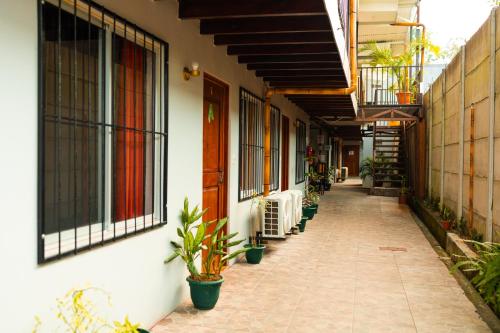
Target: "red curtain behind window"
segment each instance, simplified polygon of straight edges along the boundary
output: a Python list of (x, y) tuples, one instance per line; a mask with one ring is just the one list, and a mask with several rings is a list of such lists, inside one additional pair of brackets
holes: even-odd
[(143, 49), (135, 44), (125, 40), (122, 45), (122, 60), (116, 74), (117, 83), (117, 100), (115, 104), (117, 108), (116, 121), (120, 126), (125, 126), (126, 130), (116, 130), (115, 163), (115, 170), (116, 176), (114, 186), (114, 197), (115, 203), (114, 222), (121, 221), (143, 215), (144, 207), (144, 138), (143, 133), (135, 130), (144, 128), (144, 64)]

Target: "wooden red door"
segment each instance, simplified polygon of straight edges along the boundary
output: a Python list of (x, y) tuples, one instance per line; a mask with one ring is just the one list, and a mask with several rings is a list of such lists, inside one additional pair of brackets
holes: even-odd
[(353, 145), (347, 145), (343, 147), (343, 153), (342, 158), (344, 167), (348, 167), (348, 176), (351, 177), (355, 176), (359, 176), (359, 154), (360, 152), (359, 147), (361, 146)]
[[(204, 217), (204, 221), (210, 221), (223, 218), (227, 216), (227, 149), (228, 92), (229, 89), (227, 85), (206, 74), (204, 75), (203, 118), (203, 193), (202, 204), (203, 208), (208, 210)], [(202, 258), (205, 258), (206, 253), (204, 252)], [(216, 226), (212, 223), (211, 228)]]
[(282, 118), (282, 145), (281, 164), (281, 191), (286, 191), (289, 187), (289, 118), (283, 115)]

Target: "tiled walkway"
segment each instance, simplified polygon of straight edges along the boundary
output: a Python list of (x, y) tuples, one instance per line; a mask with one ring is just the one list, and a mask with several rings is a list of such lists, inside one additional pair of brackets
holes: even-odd
[[(260, 265), (236, 264), (226, 271), (219, 301), (215, 309), (210, 311), (196, 311), (187, 300), (154, 328), (153, 332), (401, 332), (490, 332), (485, 323), (481, 320), (457, 283), (440, 260), (410, 215), (407, 208), (400, 207), (394, 198), (368, 196), (351, 180), (342, 186), (337, 186), (323, 197), (318, 215), (308, 223), (305, 233), (294, 235), (285, 241), (273, 242)], [(383, 247), (405, 248), (406, 253), (380, 249)]]

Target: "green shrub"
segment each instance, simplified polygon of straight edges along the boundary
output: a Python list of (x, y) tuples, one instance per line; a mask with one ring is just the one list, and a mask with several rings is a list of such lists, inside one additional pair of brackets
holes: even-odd
[(498, 315), (500, 312), (500, 243), (483, 243), (475, 241), (468, 241), (475, 247), (478, 257), (476, 258), (469, 258), (461, 257), (456, 265), (451, 269), (455, 270), (461, 268), (466, 272), (474, 272), (476, 274), (471, 281), (483, 298), (487, 304), (489, 304)]

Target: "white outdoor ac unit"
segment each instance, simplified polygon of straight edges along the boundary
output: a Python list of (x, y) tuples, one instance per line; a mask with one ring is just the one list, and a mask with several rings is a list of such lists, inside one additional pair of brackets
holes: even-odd
[(292, 228), (292, 201), (290, 193), (275, 193), (265, 198), (267, 205), (263, 212), (262, 227), (263, 237), (270, 238), (285, 238), (287, 232)]
[(302, 218), (302, 199), (303, 195), (302, 191), (298, 190), (289, 190), (284, 192), (289, 192), (292, 198), (292, 227), (295, 226), (300, 223), (300, 222)]

